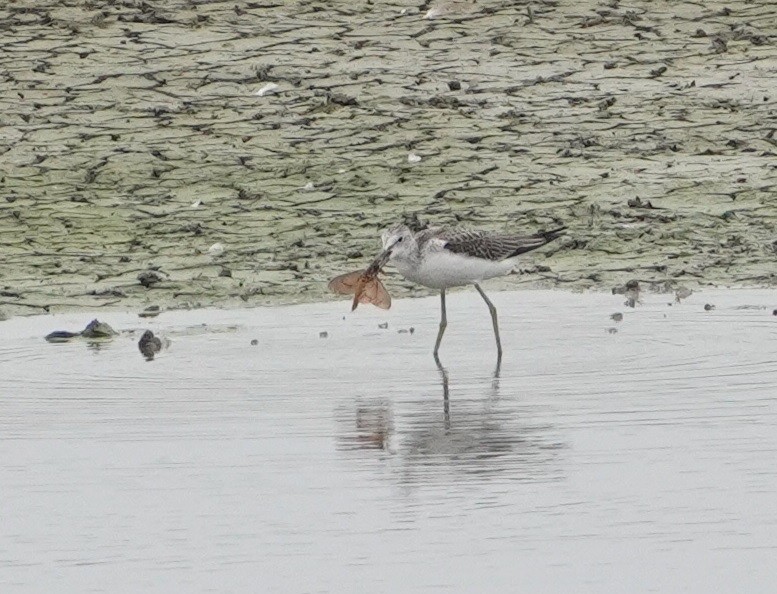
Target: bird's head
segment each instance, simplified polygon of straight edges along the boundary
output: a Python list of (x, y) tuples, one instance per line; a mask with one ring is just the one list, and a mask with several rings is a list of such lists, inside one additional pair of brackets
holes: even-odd
[(417, 250), (417, 245), (414, 234), (407, 226), (400, 224), (386, 229), (382, 234), (383, 252), (388, 254), (387, 257), (390, 260), (407, 258)]
[(385, 230), (382, 234), (382, 239), (383, 249), (373, 262), (369, 269), (378, 270), (390, 260), (409, 258), (417, 250), (417, 246), (414, 234), (406, 225), (396, 225)]

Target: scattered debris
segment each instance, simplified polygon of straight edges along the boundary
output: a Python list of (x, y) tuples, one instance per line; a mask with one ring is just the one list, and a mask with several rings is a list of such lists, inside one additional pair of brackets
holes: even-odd
[(650, 201), (643, 202), (639, 197), (635, 197), (637, 198), (627, 200), (627, 205), (632, 208), (657, 209)]
[(612, 289), (612, 294), (620, 294), (625, 295), (627, 299), (624, 303), (624, 305), (634, 308), (640, 301), (639, 297), (640, 293), (640, 287), (638, 281), (634, 280), (630, 280), (623, 287), (616, 287)]
[(610, 319), (611, 319), (617, 323), (622, 321), (624, 317), (622, 313), (618, 312), (617, 312), (610, 315)]

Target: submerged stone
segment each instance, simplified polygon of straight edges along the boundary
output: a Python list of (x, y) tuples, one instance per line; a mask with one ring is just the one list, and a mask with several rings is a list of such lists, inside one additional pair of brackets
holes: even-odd
[(111, 326), (96, 319), (94, 319), (89, 323), (81, 333), (81, 336), (85, 338), (109, 338), (118, 334)]

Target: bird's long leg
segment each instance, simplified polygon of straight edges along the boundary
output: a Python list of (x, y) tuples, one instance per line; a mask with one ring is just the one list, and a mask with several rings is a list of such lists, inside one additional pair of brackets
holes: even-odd
[(447, 325), (446, 303), (445, 298), (445, 289), (441, 289), (441, 318), (439, 327), (439, 331), (437, 337), (433, 354), (436, 360), (438, 360), (438, 353), (441, 341)]
[(486, 303), (491, 315), (498, 353), (498, 361), (501, 361), (502, 353), (502, 349), (499, 331), (496, 308), (479, 285), (476, 282), (474, 285)]

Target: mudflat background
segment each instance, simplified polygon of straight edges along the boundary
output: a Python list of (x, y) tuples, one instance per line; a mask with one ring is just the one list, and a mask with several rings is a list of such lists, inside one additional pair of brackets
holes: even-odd
[[(552, 2), (488, 1), (438, 6), (437, 18), (425, 19), (429, 4), (382, 1), (289, 2), (10, 0), (0, 6), (0, 254), (0, 315), (28, 314), (74, 308), (162, 306), (176, 308), (321, 300), (329, 277), (364, 265), (379, 247), (378, 231), (406, 212), (434, 222), (533, 231), (564, 222), (569, 235), (540, 254), (528, 256), (523, 276), (493, 282), (497, 286), (533, 285), (607, 289), (633, 278), (656, 290), (696, 284), (774, 286), (777, 216), (777, 91), (777, 11), (772, 0), (721, 2)], [(390, 290), (399, 295), (419, 290), (390, 278)]]

